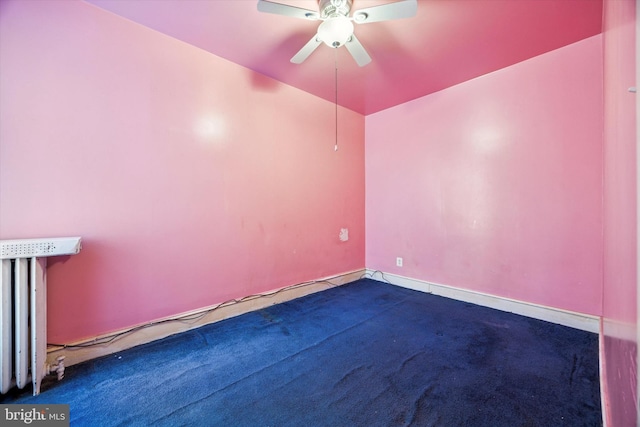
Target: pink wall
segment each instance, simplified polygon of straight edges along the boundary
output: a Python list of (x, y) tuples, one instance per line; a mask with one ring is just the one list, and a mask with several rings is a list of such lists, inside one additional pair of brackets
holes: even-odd
[(616, 1), (606, 0), (604, 4), (604, 161), (604, 274), (603, 313), (604, 353), (603, 362), (606, 387), (605, 399), (608, 409), (608, 426), (621, 427), (636, 425), (637, 409), (637, 359), (636, 330), (637, 326), (636, 291), (637, 276), (636, 257), (637, 234), (636, 229), (636, 169), (636, 105), (637, 95), (629, 92), (628, 88), (635, 85), (635, 0)]
[[(82, 254), (53, 260), (49, 269), (49, 339), (53, 342), (67, 342), (262, 291), (364, 267), (364, 117), (348, 110), (340, 110), (340, 151), (334, 152), (334, 105), (94, 7), (80, 1), (45, 1), (1, 1), (0, 12), (0, 239), (76, 235), (84, 237)], [(340, 228), (349, 228), (349, 241), (339, 241)]]
[[(366, 267), (427, 281), (594, 315), (601, 313), (602, 248), (602, 38), (598, 35), (448, 89), (366, 117)], [(397, 256), (404, 257), (404, 267), (395, 267)]]

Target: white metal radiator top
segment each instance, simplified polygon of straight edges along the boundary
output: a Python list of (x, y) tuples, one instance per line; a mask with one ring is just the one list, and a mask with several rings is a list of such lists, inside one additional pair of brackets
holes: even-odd
[(0, 240), (0, 259), (8, 259), (55, 256), (66, 255), (73, 255), (79, 253), (81, 246), (81, 237), (63, 237), (61, 238), (47, 238), (27, 239), (5, 240)]

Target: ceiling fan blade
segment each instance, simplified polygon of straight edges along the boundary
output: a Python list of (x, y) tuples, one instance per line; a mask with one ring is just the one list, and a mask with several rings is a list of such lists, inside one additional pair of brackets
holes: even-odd
[(354, 33), (350, 39), (345, 45), (347, 49), (350, 53), (358, 65), (361, 67), (371, 62), (371, 58), (360, 42), (356, 37)]
[(301, 50), (292, 57), (290, 61), (293, 63), (298, 64), (304, 62), (307, 58), (322, 42), (318, 39), (317, 35), (314, 35), (311, 40), (310, 40), (303, 46)]
[(315, 20), (319, 19), (319, 12), (310, 10), (284, 4), (277, 3), (264, 0), (259, 0), (257, 7), (258, 11), (262, 12), (282, 15), (292, 17), (311, 20)]
[(401, 0), (393, 3), (386, 4), (358, 10), (353, 13), (353, 18), (355, 22), (360, 24), (376, 22), (413, 17), (417, 12), (417, 0)]

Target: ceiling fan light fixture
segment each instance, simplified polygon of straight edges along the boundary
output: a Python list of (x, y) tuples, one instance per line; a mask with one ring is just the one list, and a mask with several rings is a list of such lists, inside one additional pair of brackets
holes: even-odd
[(344, 45), (357, 64), (360, 68), (371, 62), (371, 58), (354, 33), (354, 24), (365, 24), (413, 17), (417, 14), (418, 0), (401, 0), (376, 6), (355, 10), (350, 18), (353, 0), (316, 0), (318, 4), (318, 12), (268, 0), (258, 0), (258, 11), (305, 19), (322, 21), (318, 28), (317, 33), (289, 60), (297, 65), (303, 62), (323, 43), (335, 49)]
[(320, 40), (330, 47), (337, 48), (341, 46), (347, 42), (353, 34), (354, 26), (350, 19), (344, 16), (337, 16), (326, 19), (319, 27), (317, 34)]

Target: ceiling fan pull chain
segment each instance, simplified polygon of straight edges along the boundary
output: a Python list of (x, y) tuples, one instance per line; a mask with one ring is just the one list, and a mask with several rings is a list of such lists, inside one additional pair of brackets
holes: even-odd
[(334, 151), (338, 151), (338, 79), (337, 56), (337, 49), (334, 49), (334, 53), (335, 75), (335, 142)]

